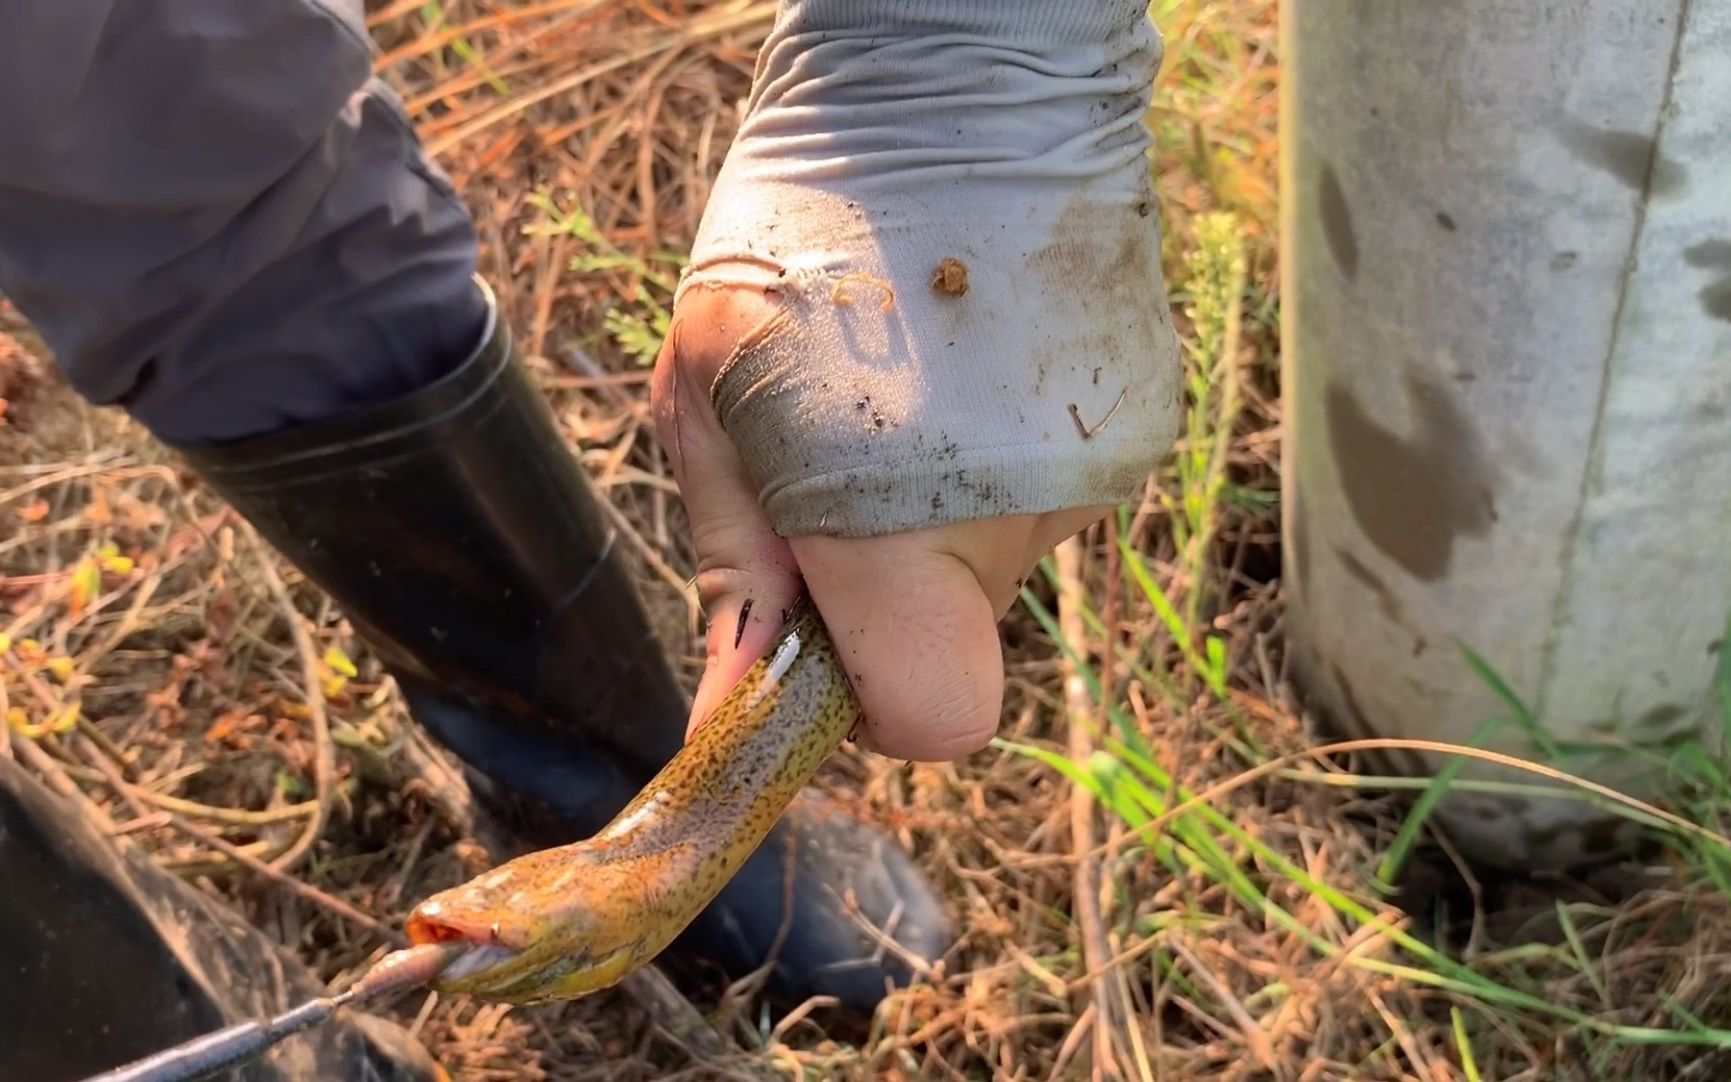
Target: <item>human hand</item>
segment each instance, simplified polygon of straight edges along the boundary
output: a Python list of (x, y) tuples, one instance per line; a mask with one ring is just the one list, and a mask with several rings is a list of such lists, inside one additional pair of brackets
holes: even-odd
[(781, 631), (781, 616), (804, 587), (823, 616), (862, 704), (861, 744), (893, 757), (930, 761), (957, 759), (983, 746), (997, 727), (1003, 690), (1002, 657), (995, 624), (1014, 602), (1020, 582), (1047, 550), (1104, 512), (1104, 507), (971, 520), (873, 537), (778, 536), (749, 469), (717, 419), (707, 391), (744, 334), (774, 315), (778, 303), (749, 288), (691, 294), (682, 300), (655, 382), (656, 420), (690, 516), (700, 563), (696, 584), (708, 622), (708, 666), (692, 710), (693, 726), (702, 721)]
[[(1043, 553), (1137, 491), (1176, 433), (1178, 365), (1160, 280), (1158, 235), (1141, 122), (1159, 50), (1137, 4), (1076, 5), (1067, 16), (1036, 0), (969, 0), (896, 16), (919, 24), (841, 34), (831, 19), (871, 20), (870, 6), (789, 0), (760, 62), (752, 109), (713, 193), (654, 380), (654, 416), (693, 522), (710, 662), (692, 710), (697, 725), (769, 644), (803, 584), (831, 630), (865, 712), (861, 743), (886, 755), (919, 760), (956, 760), (989, 741), (1000, 714), (1004, 677), (996, 624)], [(1005, 63), (1010, 48), (1030, 54), (1027, 66)]]

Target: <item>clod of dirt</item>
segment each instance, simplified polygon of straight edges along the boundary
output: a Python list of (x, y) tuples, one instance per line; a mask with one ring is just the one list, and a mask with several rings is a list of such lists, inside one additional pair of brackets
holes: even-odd
[(934, 291), (947, 296), (960, 297), (968, 292), (968, 271), (965, 265), (953, 257), (946, 257), (939, 264), (932, 279), (932, 287)]

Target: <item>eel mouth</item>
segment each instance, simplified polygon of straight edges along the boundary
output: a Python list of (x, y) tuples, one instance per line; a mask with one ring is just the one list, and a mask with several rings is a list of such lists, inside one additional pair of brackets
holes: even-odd
[(443, 983), (458, 982), (483, 974), (511, 962), (519, 956), (519, 952), (501, 946), (477, 944), (450, 964), (440, 975), (439, 980)]
[(428, 905), (411, 915), (404, 929), (412, 945), (435, 944), (457, 944), (468, 948), (440, 972), (438, 979), (440, 983), (456, 982), (482, 974), (512, 961), (521, 956), (522, 950), (501, 943), (499, 924), (463, 918), (441, 912), (442, 906)]

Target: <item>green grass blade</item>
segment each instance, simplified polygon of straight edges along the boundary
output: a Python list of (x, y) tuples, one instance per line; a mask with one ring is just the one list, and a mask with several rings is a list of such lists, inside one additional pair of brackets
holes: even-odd
[(1555, 906), (1560, 925), (1580, 970), (1592, 986), (1605, 1010), (1610, 1011), (1614, 1009), (1608, 987), (1598, 969), (1592, 962), (1569, 908), (1562, 900), (1557, 899)]
[[(1415, 801), (1379, 863), (1376, 874), (1377, 880), (1384, 888), (1392, 887), (1421, 831), (1437, 805), (1447, 793), (1455, 780), (1470, 763), (1466, 756), (1455, 756), (1440, 769), (1430, 783)], [(1479, 749), (1500, 725), (1501, 719), (1494, 719), (1480, 727), (1468, 745)]]
[[(1100, 705), (1104, 699), (1104, 690), (1094, 669), (1067, 640), (1059, 628), (1056, 618), (1025, 586), (1021, 591), (1021, 601), (1046, 633), (1072, 663), (1079, 678), (1083, 680), (1093, 702)], [(1108, 710), (1108, 716), (1124, 741), (1136, 747), (1146, 748), (1146, 741), (1136, 727), (1132, 718), (1120, 711)]]
[(1562, 750), (1553, 737), (1542, 727), (1524, 702), (1486, 661), (1470, 647), (1457, 639), (1456, 645), (1478, 677), (1509, 707), (1517, 723), (1546, 757), (1552, 760), (1561, 758)]
[(1482, 1078), (1478, 1070), (1465, 1027), (1464, 1016), (1458, 1007), (1451, 1007), (1451, 1024), (1462, 1066), (1467, 1082), (1482, 1082)]

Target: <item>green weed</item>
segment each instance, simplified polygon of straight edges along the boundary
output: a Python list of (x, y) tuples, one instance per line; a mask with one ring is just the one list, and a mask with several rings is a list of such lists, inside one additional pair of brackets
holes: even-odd
[[(470, 41), (465, 38), (458, 38), (450, 42), (451, 51), (466, 64), (476, 69), (485, 76), (488, 84), (494, 91), (503, 96), (510, 93), (509, 85), (488, 66)], [(446, 21), (443, 5), (436, 0), (429, 0), (420, 10), (425, 34), (433, 34), (443, 27)]]
[[(1236, 216), (1218, 211), (1200, 216), (1194, 223), (1194, 248), (1185, 258), (1187, 304), (1184, 309), (1192, 327), (1183, 344), (1186, 401), (1185, 436), (1175, 454), (1176, 486), (1163, 488), (1161, 497), (1168, 509), (1183, 582), (1187, 584), (1182, 614), (1161, 614), (1169, 629), (1186, 640), (1199, 626), (1211, 556), (1210, 546), (1219, 527), (1227, 478), (1227, 455), (1241, 408), (1238, 355), (1241, 342), (1241, 315), (1248, 270), (1242, 231)], [(1138, 586), (1154, 600), (1149, 581), (1138, 575)], [(1208, 679), (1218, 666), (1212, 664), (1196, 667)], [(1219, 696), (1225, 689), (1211, 679), (1210, 685)]]
[(627, 303), (611, 306), (603, 316), (603, 330), (620, 349), (642, 367), (652, 366), (670, 328), (672, 298), (685, 257), (673, 251), (656, 250), (643, 257), (621, 250), (606, 238), (587, 211), (575, 203), (565, 211), (547, 194), (540, 191), (528, 197), (527, 203), (542, 213), (544, 221), (524, 228), (531, 235), (567, 236), (579, 242), (583, 249), (570, 260), (568, 270), (583, 275), (622, 274), (633, 283), (625, 292)]

